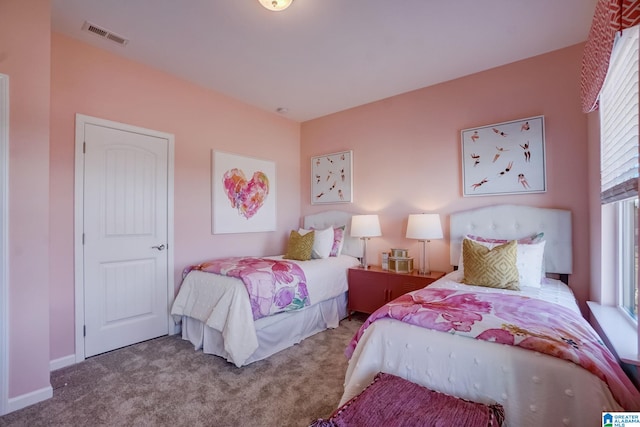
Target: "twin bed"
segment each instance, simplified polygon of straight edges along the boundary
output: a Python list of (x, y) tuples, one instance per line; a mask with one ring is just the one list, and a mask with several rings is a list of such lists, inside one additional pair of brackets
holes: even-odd
[[(347, 268), (359, 265), (359, 259), (362, 255), (362, 242), (350, 236), (351, 213), (340, 211), (329, 211), (304, 217), (303, 229), (325, 230), (330, 227), (344, 227), (342, 246), (338, 256), (303, 261), (287, 260), (301, 267), (306, 277), (310, 306), (294, 311), (283, 312), (254, 321), (249, 299), (245, 288), (240, 279), (199, 271), (190, 271), (185, 277), (173, 305), (171, 314), (182, 321), (182, 337), (192, 342), (196, 348), (206, 353), (220, 356), (239, 367), (264, 359), (309, 337), (328, 328), (336, 328), (347, 313)], [(283, 257), (270, 257), (277, 260)]]
[[(505, 425), (600, 425), (602, 411), (640, 410), (640, 395), (581, 315), (571, 289), (560, 280), (547, 278), (539, 282), (541, 276), (559, 277), (565, 281), (572, 270), (571, 212), (511, 205), (500, 205), (455, 213), (450, 216), (450, 264), (459, 266), (461, 258), (462, 242), (466, 235), (481, 236), (488, 248), (526, 236), (536, 236), (540, 241), (518, 243), (518, 257), (527, 250), (527, 260), (535, 260), (517, 267), (537, 277), (538, 283), (515, 290), (461, 284), (465, 273), (461, 267), (424, 289), (407, 294), (372, 314), (345, 351), (350, 358), (341, 405), (355, 397), (370, 384), (378, 371), (392, 374), (433, 390), (488, 405), (497, 403), (505, 407)], [(186, 276), (171, 313), (182, 318), (182, 335), (205, 352), (220, 356), (239, 366), (263, 359), (322, 330), (335, 327), (346, 315), (347, 269), (358, 264), (361, 248), (359, 239), (349, 238), (350, 213), (332, 211), (305, 217), (304, 228), (346, 227), (344, 247), (339, 257), (297, 262), (308, 275), (310, 306), (253, 321), (246, 293), (238, 292), (207, 295), (211, 280), (215, 279), (224, 288), (237, 286), (237, 280), (199, 271), (192, 271)], [(478, 319), (495, 315), (501, 324), (480, 332)], [(436, 330), (426, 328), (420, 323), (430, 323)], [(533, 252), (541, 256), (538, 267)]]
[[(545, 278), (540, 286), (521, 286), (519, 291), (461, 284), (464, 272), (457, 269), (423, 290), (413, 292), (372, 314), (346, 351), (350, 358), (341, 405), (358, 395), (373, 379), (378, 372), (392, 374), (439, 392), (488, 405), (499, 403), (505, 409), (505, 425), (520, 426), (564, 425), (571, 426), (601, 426), (602, 411), (640, 410), (640, 394), (621, 370), (617, 362), (581, 315), (572, 291), (562, 281)], [(512, 240), (544, 233), (544, 273), (554, 273), (565, 279), (572, 271), (571, 242), (571, 216), (570, 211), (503, 205), (455, 213), (450, 216), (450, 256), (452, 265), (459, 265), (462, 239), (467, 235), (482, 236), (487, 240)], [(484, 332), (475, 329), (479, 322), (499, 313), (502, 323)], [(420, 323), (427, 323), (439, 330), (420, 327)], [(604, 370), (596, 369), (601, 362)]]

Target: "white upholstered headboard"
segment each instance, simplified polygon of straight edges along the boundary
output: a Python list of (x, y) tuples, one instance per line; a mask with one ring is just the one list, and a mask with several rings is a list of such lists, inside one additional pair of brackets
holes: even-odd
[(571, 212), (567, 210), (541, 208), (519, 205), (495, 205), (450, 214), (450, 261), (452, 265), (457, 265), (459, 260), (462, 240), (465, 235), (469, 234), (491, 238), (508, 239), (516, 239), (542, 232), (546, 241), (545, 248), (545, 268), (547, 273), (572, 274), (572, 235)]
[(363, 252), (362, 241), (358, 238), (350, 236), (351, 226), (351, 217), (356, 214), (349, 212), (334, 210), (308, 215), (304, 217), (303, 228), (308, 229), (312, 228), (319, 229), (324, 229), (332, 226), (334, 227), (345, 226), (344, 243), (342, 253), (348, 255), (359, 258), (363, 256)]

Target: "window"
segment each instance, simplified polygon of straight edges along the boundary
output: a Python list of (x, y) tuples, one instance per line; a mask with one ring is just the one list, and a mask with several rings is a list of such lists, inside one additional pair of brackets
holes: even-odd
[(637, 321), (638, 265), (638, 197), (618, 202), (618, 220), (619, 224), (618, 229), (619, 237), (618, 241), (619, 245), (618, 250), (618, 264), (619, 280), (617, 280), (617, 285), (618, 304), (628, 316)]
[(616, 41), (611, 57), (608, 73), (600, 95), (601, 147), (601, 204), (612, 204), (617, 214), (615, 239), (616, 243), (616, 270), (615, 285), (617, 306), (637, 323), (638, 264), (638, 115), (639, 111), (638, 98), (638, 25), (625, 30)]

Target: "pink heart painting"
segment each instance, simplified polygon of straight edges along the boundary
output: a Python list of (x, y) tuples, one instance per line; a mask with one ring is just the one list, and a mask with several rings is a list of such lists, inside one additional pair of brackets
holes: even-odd
[(237, 209), (239, 214), (248, 219), (255, 215), (263, 205), (269, 193), (269, 180), (266, 174), (260, 171), (256, 171), (250, 181), (247, 180), (243, 171), (237, 168), (233, 168), (225, 172), (223, 179), (223, 183), (226, 194), (231, 203), (232, 207)]

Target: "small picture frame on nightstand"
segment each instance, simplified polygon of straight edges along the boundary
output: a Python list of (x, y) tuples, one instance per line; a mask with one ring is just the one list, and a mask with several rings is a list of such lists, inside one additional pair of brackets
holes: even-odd
[(388, 270), (389, 268), (389, 253), (387, 252), (382, 252), (381, 268), (384, 270)]

